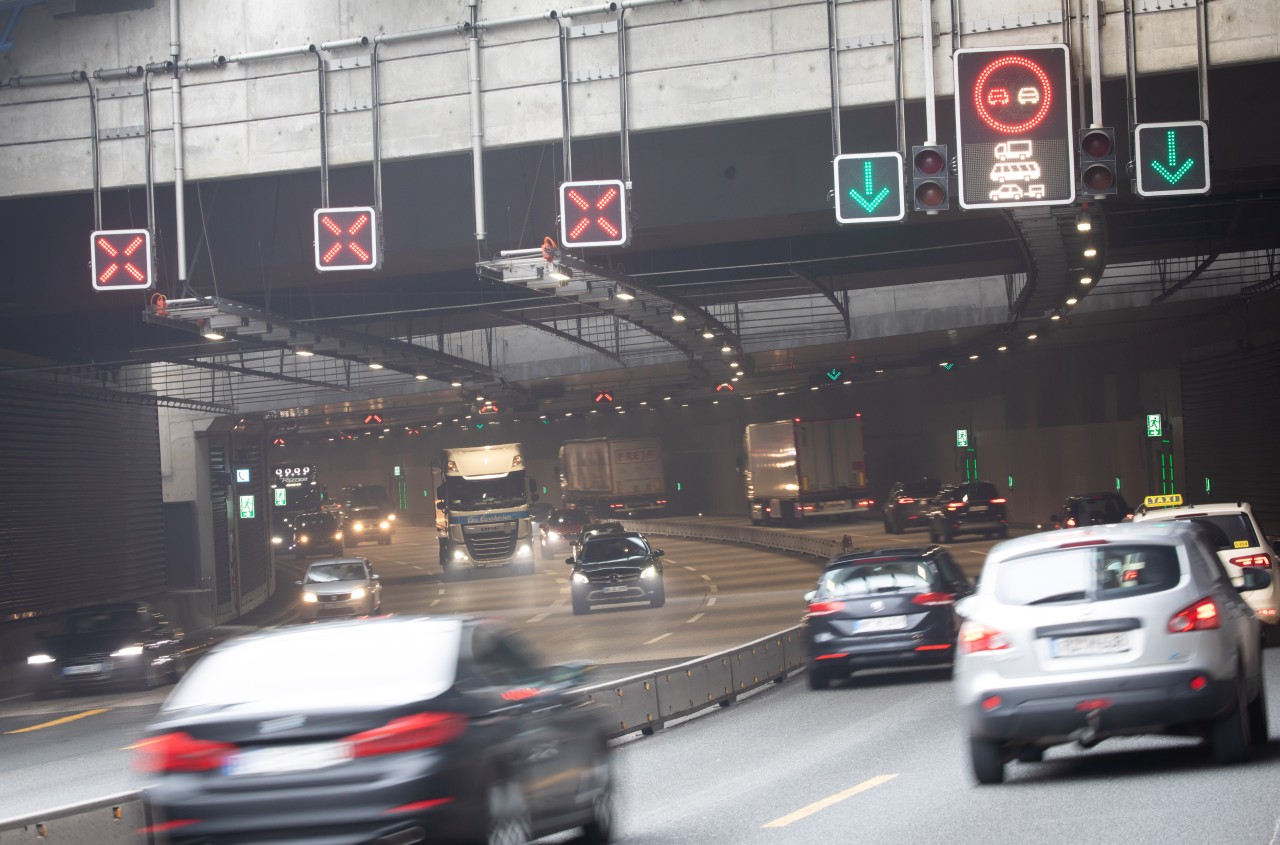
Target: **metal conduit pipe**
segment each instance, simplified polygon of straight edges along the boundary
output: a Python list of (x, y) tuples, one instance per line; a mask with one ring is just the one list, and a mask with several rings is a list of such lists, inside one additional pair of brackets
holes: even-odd
[(593, 14), (610, 13), (618, 11), (618, 5), (616, 1), (596, 5), (562, 10), (558, 13), (562, 17), (568, 18), (579, 17)]
[(327, 147), (327, 95), (325, 61), (322, 53), (315, 51), (312, 44), (317, 63), (317, 79), (320, 159), (321, 181), (321, 207), (326, 209), (329, 205), (329, 181)]
[[(1078, 36), (1082, 44), (1085, 40), (1084, 6), (1084, 0), (1077, 0), (1080, 6), (1080, 11), (1077, 16)], [(1084, 76), (1083, 57), (1075, 65), (1077, 90), (1084, 92)], [(1079, 126), (1085, 126), (1086, 120), (1084, 98), (1080, 96), (1077, 103), (1078, 115), (1077, 122)], [(1068, 14), (1070, 14), (1070, 0), (1067, 0)]]
[(185, 70), (192, 70), (215, 69), (225, 67), (228, 61), (227, 57), (222, 55), (217, 55), (202, 59), (189, 59), (183, 60), (178, 63), (181, 68)]
[(380, 83), (378, 65), (379, 60), (378, 55), (381, 44), (375, 41), (371, 53), (371, 88), (372, 110), (372, 132), (374, 183), (375, 208), (380, 215), (382, 208), (381, 140), (380, 117)]
[(1199, 90), (1200, 119), (1207, 123), (1209, 119), (1209, 86), (1208, 81), (1209, 59), (1209, 45), (1210, 37), (1207, 10), (1207, 0), (1197, 0), (1196, 7), (1197, 35), (1197, 71)]
[(952, 30), (951, 36), (952, 44), (952, 54), (961, 47), (961, 35), (960, 0), (951, 0), (951, 8)]
[(142, 66), (130, 66), (126, 67), (109, 69), (99, 69), (92, 72), (93, 79), (105, 81), (135, 78), (143, 75), (145, 71)]
[(478, 13), (476, 0), (471, 0), (468, 4), (471, 15), (471, 24), (468, 42), (469, 97), (470, 111), (470, 127), (473, 164), (473, 188), (475, 211), (475, 238), (478, 245), (482, 245), (486, 239), (484, 206), (482, 98), (481, 91), (479, 30), (475, 25)]
[[(179, 280), (183, 294), (187, 292), (186, 240), (185, 225), (185, 174), (182, 115), (181, 80), (178, 65), (180, 53), (180, 33), (178, 9), (178, 0), (170, 0), (170, 52), (172, 69), (171, 82), (171, 95), (174, 173), (176, 248), (176, 260)], [(225, 57), (217, 56), (213, 67), (225, 66)]]
[(366, 46), (371, 42), (367, 36), (358, 36), (350, 38), (320, 43), (320, 49), (325, 51), (354, 47), (361, 47)]
[(619, 12), (618, 23), (619, 96), (621, 125), (620, 133), (622, 173), (624, 184), (629, 190), (631, 186), (630, 171), (629, 121), (629, 106), (627, 82), (628, 77), (625, 20), (625, 8)]
[(828, 49), (831, 107), (831, 123), (833, 159), (842, 153), (842, 144), (840, 120), (840, 96), (838, 62), (838, 49), (836, 0), (827, 0)]
[(922, 28), (922, 52), (924, 75), (924, 95), (926, 115), (926, 145), (936, 144), (936, 110), (933, 63), (932, 26), (932, 0), (921, 0)]
[(460, 23), (452, 25), (405, 32), (378, 35), (373, 38), (374, 44), (389, 44), (422, 39), (443, 35), (459, 34), (465, 31), (468, 25), (464, 23)]
[(560, 82), (562, 101), (562, 132), (563, 136), (562, 145), (563, 181), (572, 181), (570, 98), (569, 94), (568, 37), (568, 32), (561, 19), (557, 17), (559, 32), (561, 77)]
[(316, 53), (318, 49), (314, 42), (299, 46), (239, 54), (231, 56), (228, 61), (232, 63), (244, 63), (284, 57)]
[(1089, 37), (1088, 42), (1090, 65), (1091, 110), (1091, 127), (1102, 127), (1102, 91), (1103, 73), (1101, 64), (1099, 6), (1094, 5), (1089, 10)]
[(548, 10), (541, 13), (476, 22), (476, 26), (481, 29), (490, 29), (504, 26), (543, 21), (557, 21), (561, 14), (555, 10)]
[(74, 71), (67, 73), (60, 73), (11, 77), (6, 84), (11, 87), (27, 87), (82, 82), (88, 80), (88, 74), (84, 71)]
[(1134, 4), (1134, 0), (1124, 0), (1124, 34), (1126, 50), (1126, 78), (1127, 98), (1130, 132), (1138, 123), (1136, 96), (1136, 84), (1137, 60), (1135, 39), (1136, 27)]
[[(905, 157), (911, 153), (906, 144), (905, 113), (903, 99), (903, 69), (902, 42), (899, 0), (890, 0), (892, 33), (895, 93), (894, 107), (898, 148)], [(957, 18), (959, 13), (958, 0), (954, 0)]]
[(95, 230), (102, 230), (102, 213), (101, 190), (97, 112), (96, 107), (96, 97), (93, 87), (92, 81), (87, 74), (82, 74), (82, 78), (87, 88), (90, 110), (90, 129), (91, 163), (93, 175), (93, 201)]

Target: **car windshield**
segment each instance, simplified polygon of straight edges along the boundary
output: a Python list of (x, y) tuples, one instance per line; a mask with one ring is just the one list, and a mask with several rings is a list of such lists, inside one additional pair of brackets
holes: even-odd
[(386, 707), (437, 696), (455, 683), (461, 626), (455, 619), (427, 619), (386, 624), (310, 626), (288, 633), (244, 638), (203, 657), (169, 696), (162, 709), (174, 711), (197, 707), (239, 712), (299, 712), (360, 707)]
[(1054, 549), (1010, 559), (1001, 563), (995, 579), (997, 599), (1006, 605), (1036, 605), (1075, 601), (1094, 601), (1115, 599), (1167, 590), (1177, 585), (1182, 575), (1176, 549), (1163, 545), (1123, 545), (1106, 543), (1098, 545)]
[(1217, 528), (1225, 535), (1228, 542), (1223, 548), (1230, 549), (1252, 548), (1259, 545), (1259, 540), (1247, 515), (1243, 512), (1205, 515), (1178, 518), (1209, 524)]
[(88, 612), (73, 613), (68, 619), (67, 629), (70, 634), (87, 634), (136, 629), (140, 628), (140, 620), (137, 611), (131, 608), (121, 608)]
[(890, 561), (872, 561), (852, 563), (848, 566), (829, 569), (822, 574), (818, 592), (827, 597), (853, 597), (904, 592), (928, 592), (934, 579), (932, 564), (920, 559), (897, 559)]
[(367, 575), (363, 564), (354, 562), (344, 562), (342, 563), (316, 564), (309, 567), (306, 577), (306, 583), (324, 583), (346, 581), (367, 580)]
[(648, 552), (643, 541), (633, 537), (607, 537), (600, 539), (595, 539), (585, 544), (579, 555), (579, 560), (584, 563), (592, 563), (646, 556)]
[(332, 525), (332, 519), (327, 515), (313, 515), (299, 518), (296, 524), (299, 529), (320, 530), (325, 530)]
[(520, 470), (497, 478), (479, 478), (465, 479), (459, 476), (449, 476), (446, 481), (446, 497), (449, 508), (461, 511), (523, 506), (527, 503), (525, 488), (525, 472)]
[(385, 506), (388, 500), (385, 489), (381, 486), (369, 486), (353, 488), (346, 492), (346, 506), (351, 507), (372, 507)]

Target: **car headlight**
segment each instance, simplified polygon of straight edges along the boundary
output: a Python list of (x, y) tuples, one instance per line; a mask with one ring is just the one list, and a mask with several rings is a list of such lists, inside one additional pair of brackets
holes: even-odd
[(30, 665), (38, 665), (51, 663), (55, 662), (55, 658), (47, 654), (36, 654), (28, 657), (26, 662)]
[(358, 587), (352, 590), (351, 597), (352, 600), (360, 600), (366, 597), (367, 593), (366, 589), (362, 587)]
[(555, 531), (549, 531), (545, 533), (548, 540), (555, 540), (559, 539), (560, 535)]
[(576, 572), (572, 574), (571, 579), (573, 583), (581, 584), (585, 584), (589, 583), (589, 578), (584, 574), (580, 572)]
[(389, 514), (387, 518), (388, 521), (395, 521), (396, 519), (396, 515), (394, 514)]
[(333, 539), (339, 541), (343, 539), (343, 532), (339, 531), (333, 535)]
[(112, 657), (129, 657), (141, 655), (143, 652), (143, 646), (139, 645), (131, 645), (113, 652), (109, 655)]
[(390, 528), (390, 522), (386, 520), (379, 523), (379, 529), (386, 530)]
[(279, 536), (273, 536), (271, 540), (273, 545), (278, 545), (283, 543), (283, 538)]
[(313, 603), (317, 602), (317, 594), (310, 592), (304, 592), (302, 595), (302, 601), (305, 603)]
[(298, 544), (305, 544), (309, 542), (309, 536), (304, 534), (298, 537)]
[(655, 565), (649, 565), (642, 570), (640, 574), (641, 578), (646, 579), (657, 577), (658, 573)]
[(361, 522), (357, 522), (353, 524), (353, 531), (358, 533), (364, 530), (363, 524)]

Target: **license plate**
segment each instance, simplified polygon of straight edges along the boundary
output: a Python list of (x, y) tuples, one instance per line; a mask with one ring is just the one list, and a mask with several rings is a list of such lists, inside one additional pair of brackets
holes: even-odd
[(630, 588), (628, 586), (622, 585), (618, 585), (616, 586), (608, 586), (603, 588), (602, 592), (609, 593), (627, 592)]
[(249, 749), (235, 754), (226, 765), (227, 775), (236, 776), (283, 773), (314, 770), (340, 764), (350, 759), (350, 749), (346, 743), (318, 743), (283, 747)]
[(969, 509), (971, 513), (972, 512), (985, 512), (989, 509), (987, 505), (971, 505)]
[(1129, 637), (1127, 632), (1112, 633), (1067, 637), (1057, 637), (1052, 640), (1052, 652), (1055, 657), (1091, 656), (1121, 653), (1129, 650)]
[(96, 674), (102, 672), (104, 667), (100, 662), (93, 664), (89, 664), (69, 666), (63, 668), (63, 675), (75, 675)]
[(906, 615), (872, 618), (858, 620), (855, 632), (876, 632), (900, 630), (906, 628)]

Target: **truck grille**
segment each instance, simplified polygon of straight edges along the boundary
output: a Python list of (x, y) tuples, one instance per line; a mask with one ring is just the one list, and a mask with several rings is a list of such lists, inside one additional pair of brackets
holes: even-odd
[(481, 562), (499, 561), (508, 559), (513, 556), (515, 548), (515, 533), (490, 533), (464, 537), (468, 552), (474, 560)]

